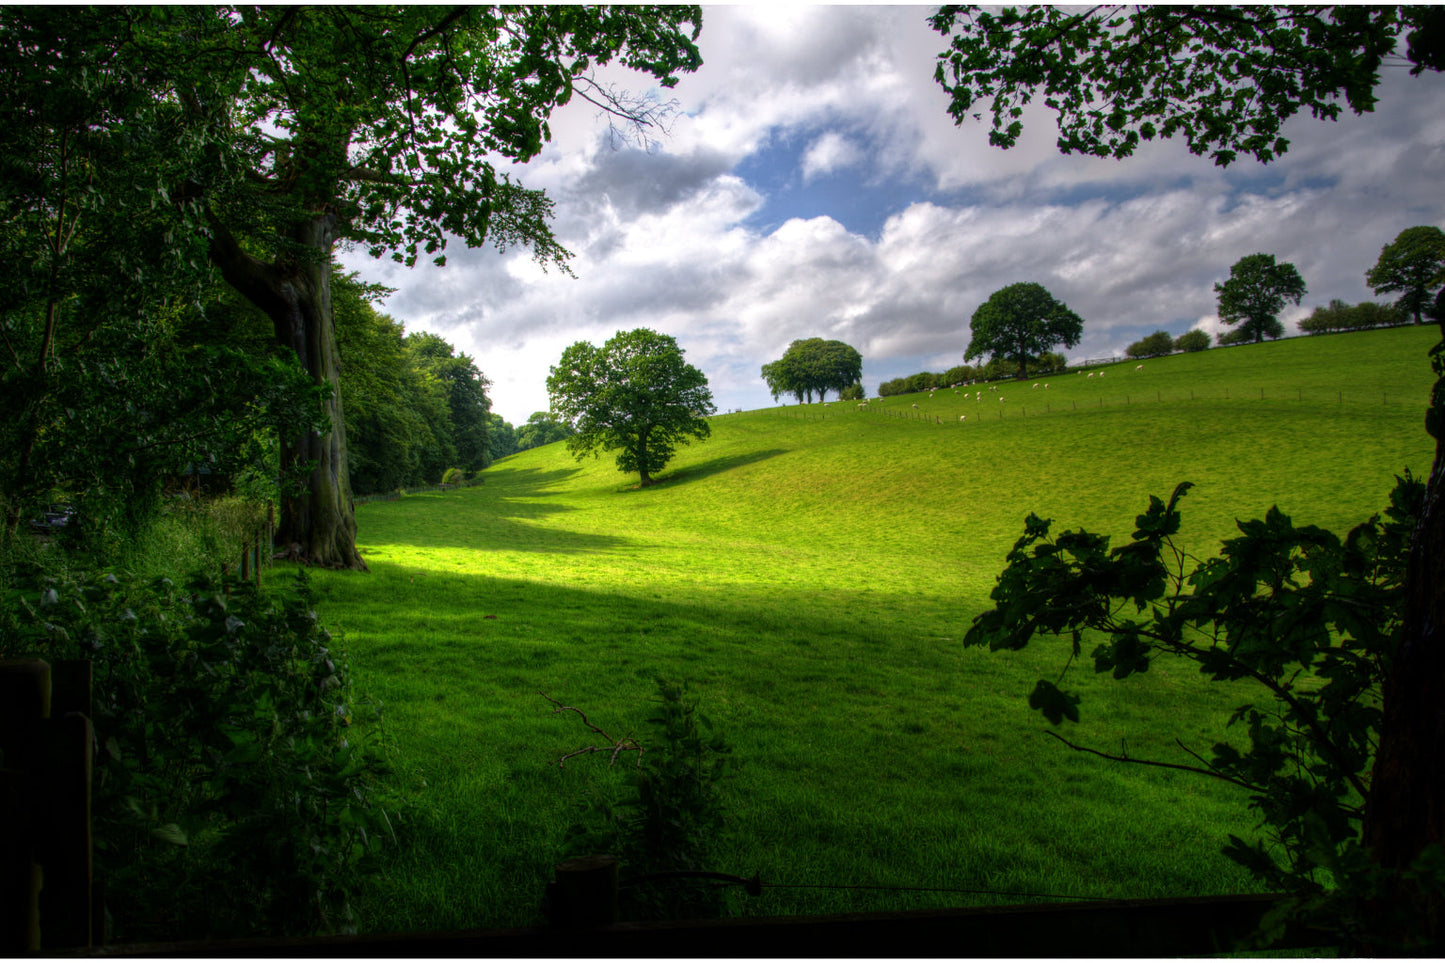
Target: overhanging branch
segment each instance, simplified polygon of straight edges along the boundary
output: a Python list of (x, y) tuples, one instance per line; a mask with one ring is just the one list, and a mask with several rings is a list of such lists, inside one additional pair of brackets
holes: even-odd
[(1218, 779), (1257, 793), (1266, 793), (1266, 789), (1231, 776), (1214, 769), (1131, 757), (1103, 752), (1099, 750), (1075, 744), (1054, 732), (1045, 729), (1046, 734), (1061, 742), (1072, 750), (1091, 754), (1114, 761), (1192, 772)]

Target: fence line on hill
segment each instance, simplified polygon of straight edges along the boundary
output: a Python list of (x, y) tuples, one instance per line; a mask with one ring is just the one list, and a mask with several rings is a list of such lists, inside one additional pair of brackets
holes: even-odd
[[(1009, 407), (1000, 394), (998, 406), (981, 406), (978, 412), (960, 412), (954, 404), (945, 412), (911, 403), (909, 408), (881, 405), (885, 398), (875, 398), (862, 402), (836, 402), (781, 407), (772, 410), (775, 415), (797, 420), (822, 421), (851, 414), (868, 415), (937, 424), (966, 426), (971, 421), (1052, 416), (1054, 404), (1059, 404), (1061, 414), (1094, 408), (1133, 407), (1138, 405), (1211, 401), (1292, 401), (1303, 404), (1346, 404), (1343, 389), (1323, 392), (1306, 400), (1301, 387), (1272, 389), (1265, 387), (1233, 392), (1226, 386), (1222, 396), (1202, 393), (1191, 388), (1187, 394), (1172, 394), (1168, 402), (1163, 401), (1162, 389), (1156, 388), (1154, 400), (1147, 399), (1148, 392), (1126, 392), (1122, 398), (1072, 399), (1064, 402), (1040, 401), (1030, 388), (1030, 403)], [(1422, 404), (1424, 400), (1403, 392), (1381, 391), (1378, 404), (1383, 407)], [(1348, 403), (1355, 405), (1376, 404), (1373, 398), (1353, 395)], [(907, 398), (907, 395), (893, 395), (886, 398)], [(970, 392), (962, 392), (965, 399)], [(952, 389), (939, 389), (954, 393)]]

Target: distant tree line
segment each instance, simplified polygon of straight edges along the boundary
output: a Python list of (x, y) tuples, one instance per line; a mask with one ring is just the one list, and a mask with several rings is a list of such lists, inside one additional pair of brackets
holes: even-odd
[(575, 433), (570, 426), (553, 418), (550, 412), (538, 411), (530, 415), (526, 423), (516, 428), (497, 414), (492, 414), (489, 429), (489, 462), (508, 455), (569, 438)]
[[(885, 397), (943, 388), (972, 381), (990, 381), (1017, 376), (1017, 362), (1010, 358), (1000, 358), (981, 365), (959, 365), (940, 373), (922, 372), (886, 381), (879, 385), (879, 397)], [(1068, 363), (1063, 355), (1049, 352), (1045, 352), (1035, 357), (1029, 357), (1025, 368), (1029, 373), (1041, 374), (1064, 370)]]
[(351, 487), (356, 494), (369, 494), (440, 482), (449, 469), (473, 474), (489, 463), (490, 400), (485, 390), (491, 384), (471, 358), (434, 333), (406, 333), (402, 323), (378, 311), (374, 305), (390, 291), (379, 285), (361, 283), (355, 274), (344, 275), (333, 268), (332, 303), (342, 368), (340, 387), (350, 461)]
[(1167, 331), (1159, 330), (1127, 347), (1125, 353), (1131, 360), (1164, 356), (1176, 351), (1185, 352), (1194, 352), (1207, 349), (1211, 343), (1211, 336), (1202, 330), (1194, 329), (1176, 338), (1170, 335)]

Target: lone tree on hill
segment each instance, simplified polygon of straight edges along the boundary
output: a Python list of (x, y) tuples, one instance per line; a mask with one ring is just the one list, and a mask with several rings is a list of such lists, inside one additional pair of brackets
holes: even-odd
[(1241, 258), (1231, 269), (1230, 279), (1215, 284), (1221, 321), (1231, 325), (1240, 324), (1241, 339), (1260, 343), (1267, 337), (1274, 339), (1284, 336), (1284, 328), (1277, 318), (1287, 301), (1298, 305), (1306, 291), (1304, 282), (1293, 265), (1287, 262), (1277, 263), (1273, 254), (1258, 253)]
[[(548, 116), (575, 95), (590, 100), (625, 123), (648, 124), (658, 119), (658, 104), (616, 93), (591, 80), (593, 71), (615, 62), (643, 72), (668, 87), (701, 63), (695, 41), (702, 19), (697, 6), (353, 7), (343, 6), (174, 6), (101, 8), (86, 14), (86, 37), (108, 70), (121, 70), (149, 85), (161, 116), (140, 121), (119, 111), (93, 121), (92, 130), (115, 128), (133, 139), (161, 137), (171, 144), (171, 161), (152, 175), (153, 201), (175, 209), (184, 223), (167, 241), (189, 255), (190, 239), (204, 235), (210, 259), (231, 286), (270, 317), (277, 344), (293, 352), (314, 383), (331, 388), (323, 429), (283, 443), (282, 465), (309, 474), (305, 491), (283, 496), (276, 539), (315, 565), (365, 569), (357, 550), (330, 294), (331, 256), (337, 242), (352, 242), (408, 265), (424, 254), (441, 263), (449, 237), (471, 246), (526, 247), (540, 263), (565, 269), (569, 256), (550, 232), (551, 202), (541, 191), (525, 189), (499, 168), (537, 156), (549, 137)], [(39, 63), (64, 43), (65, 19), (27, 11), (22, 15), (37, 26), (22, 48)], [(88, 204), (126, 204), (134, 192), (96, 190)]]
[(705, 416), (716, 411), (705, 375), (685, 361), (674, 337), (643, 328), (617, 334), (599, 349), (588, 342), (576, 342), (565, 350), (558, 364), (551, 368), (547, 381), (552, 415), (575, 431), (566, 444), (577, 459), (606, 450), (620, 450), (616, 460), (620, 472), (639, 472), (641, 486), (653, 484), (652, 473), (661, 470), (671, 459), (678, 444), (711, 436)]
[[(1325, 120), (1339, 117), (1342, 99), (1357, 113), (1372, 111), (1382, 63), (1405, 41), (1411, 75), (1445, 69), (1445, 11), (1431, 6), (1338, 6), (1327, 7), (1232, 6), (1206, 7), (1092, 7), (1081, 12), (1048, 6), (1011, 7), (996, 15), (973, 7), (943, 7), (929, 22), (950, 38), (950, 49), (940, 56), (935, 78), (953, 97), (949, 111), (958, 122), (977, 115), (972, 108), (978, 101), (991, 100), (992, 144), (1009, 148), (1022, 131), (1022, 107), (1037, 95), (1058, 115), (1060, 151), (1124, 158), (1143, 140), (1183, 136), (1191, 151), (1226, 166), (1242, 152), (1266, 163), (1289, 148), (1280, 126), (1302, 108)], [(1421, 932), (1437, 946), (1445, 933), (1445, 903), (1439, 886), (1411, 873), (1441, 855), (1445, 826), (1445, 661), (1445, 345), (1445, 338), (1430, 357), (1437, 377), (1424, 422), (1437, 447), (1418, 522), (1412, 530), (1398, 598), (1398, 624), (1377, 670), (1379, 718), (1368, 776), (1358, 782), (1364, 810), (1358, 839), (1367, 856), (1365, 866), (1336, 864), (1336, 881), (1376, 879), (1381, 896), (1368, 912), (1412, 906)], [(1445, 337), (1445, 295), (1436, 294), (1436, 314)], [(1309, 881), (1296, 881), (1307, 895)]]
[(1415, 324), (1421, 324), (1425, 315), (1431, 311), (1435, 297), (1434, 292), (1445, 286), (1445, 233), (1437, 226), (1417, 226), (1405, 230), (1391, 243), (1383, 247), (1377, 264), (1366, 272), (1366, 281), (1377, 294), (1402, 292), (1395, 304), (1399, 309), (1413, 315)]
[(1058, 301), (1039, 283), (1019, 282), (994, 292), (986, 302), (975, 311), (971, 321), (972, 338), (964, 356), (965, 362), (986, 355), (996, 362), (1012, 360), (1017, 364), (1016, 378), (1025, 378), (1027, 362), (1040, 356), (1055, 345), (1076, 346), (1082, 335), (1083, 320), (1063, 303)]
[(825, 400), (827, 390), (841, 391), (861, 382), (862, 357), (857, 350), (842, 341), (814, 338), (793, 341), (784, 356), (776, 361), (762, 366), (762, 374), (775, 400), (782, 394), (793, 394), (801, 404), (805, 396), (811, 402), (813, 392), (817, 392), (820, 401)]

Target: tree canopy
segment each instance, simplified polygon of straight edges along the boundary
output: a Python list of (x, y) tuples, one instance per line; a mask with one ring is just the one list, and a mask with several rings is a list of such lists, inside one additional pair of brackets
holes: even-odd
[(1393, 242), (1384, 246), (1377, 263), (1366, 272), (1366, 281), (1377, 294), (1401, 292), (1395, 306), (1412, 315), (1416, 324), (1420, 324), (1426, 315), (1431, 313), (1436, 292), (1445, 287), (1445, 234), (1439, 227), (1429, 225), (1407, 228)]
[(1157, 357), (1170, 354), (1175, 348), (1175, 340), (1167, 331), (1159, 330), (1128, 346), (1125, 353), (1127, 357), (1136, 359)]
[(531, 414), (526, 423), (516, 429), (516, 450), (522, 451), (569, 438), (573, 433), (571, 427), (553, 418), (549, 412), (539, 411)]
[(229, 284), (271, 318), (276, 343), (291, 351), (315, 384), (332, 388), (313, 431), (300, 433), (283, 447), (283, 465), (308, 473), (306, 490), (283, 498), (277, 540), (315, 564), (365, 568), (357, 552), (330, 290), (333, 245), (350, 241), (409, 265), (422, 255), (442, 262), (449, 238), (471, 246), (528, 247), (541, 263), (564, 268), (568, 255), (551, 234), (549, 198), (517, 183), (501, 165), (534, 157), (547, 140), (550, 111), (580, 95), (627, 122), (646, 124), (656, 118), (656, 102), (618, 94), (589, 78), (612, 62), (654, 77), (665, 88), (699, 64), (697, 7), (158, 7), (97, 8), (78, 20), (71, 11), (8, 7), (0, 25), (7, 70), (7, 161), (50, 155), (36, 170), (68, 198), (59, 205), (58, 238), (69, 238), (81, 207), (89, 208), (85, 231), (110, 218), (118, 239), (146, 232), (146, 239), (115, 245), (104, 271), (113, 289), (155, 289), (165, 272), (146, 268), (147, 258), (192, 270), (206, 254)]
[(996, 360), (1011, 359), (1016, 366), (1016, 378), (1025, 377), (1028, 363), (1059, 344), (1069, 347), (1077, 345), (1082, 336), (1083, 320), (1065, 305), (1054, 298), (1041, 284), (1021, 281), (996, 291), (975, 312), (971, 321), (972, 336), (964, 357), (965, 361), (986, 355)]
[(622, 473), (639, 472), (641, 486), (653, 484), (652, 475), (670, 462), (677, 445), (711, 436), (705, 416), (716, 411), (704, 373), (684, 361), (684, 353), (673, 337), (644, 328), (616, 334), (600, 348), (581, 340), (567, 348), (547, 379), (552, 414), (575, 432), (567, 441), (568, 449), (580, 460), (583, 456), (617, 449), (617, 466)]
[(1305, 283), (1294, 266), (1286, 262), (1277, 262), (1273, 254), (1258, 253), (1242, 258), (1232, 266), (1230, 278), (1215, 285), (1218, 301), (1220, 319), (1226, 324), (1239, 325), (1240, 339), (1262, 342), (1266, 336), (1272, 339), (1282, 337), (1285, 329), (1276, 317), (1288, 301), (1298, 305), (1306, 292)]
[(791, 394), (801, 403), (805, 398), (810, 402), (815, 391), (820, 401), (825, 400), (827, 390), (841, 391), (861, 382), (862, 356), (857, 350), (842, 341), (815, 338), (793, 341), (783, 357), (762, 367), (762, 375), (775, 401), (780, 395)]
[(1178, 337), (1175, 341), (1175, 349), (1182, 352), (1191, 353), (1207, 349), (1210, 345), (1211, 339), (1208, 333), (1198, 329), (1192, 329)]
[(1037, 93), (1057, 115), (1060, 151), (1124, 158), (1143, 142), (1182, 135), (1192, 153), (1209, 156), (1223, 167), (1244, 153), (1266, 163), (1288, 150), (1288, 140), (1279, 135), (1284, 123), (1302, 109), (1323, 120), (1338, 118), (1344, 101), (1356, 114), (1373, 110), (1380, 69), (1406, 36), (1413, 74), (1445, 65), (1440, 14), (1426, 6), (1095, 6), (1082, 9), (1047, 6), (1008, 7), (994, 13), (975, 6), (947, 5), (929, 19), (934, 29), (950, 38), (950, 49), (939, 55), (934, 78), (952, 98), (948, 110), (957, 123), (980, 118), (985, 103), (991, 115), (990, 143), (1012, 148), (1023, 130), (1023, 111)]

